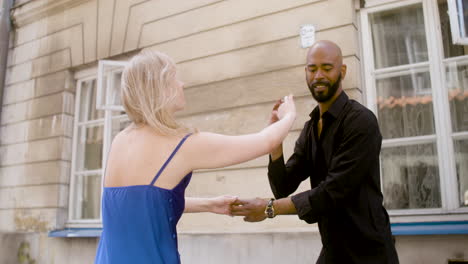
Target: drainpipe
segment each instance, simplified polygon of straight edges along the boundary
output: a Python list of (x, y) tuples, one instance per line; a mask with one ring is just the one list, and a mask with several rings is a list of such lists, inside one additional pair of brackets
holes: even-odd
[(1, 3), (0, 10), (0, 118), (1, 116), (3, 96), (5, 83), (5, 78), (7, 66), (7, 62), (9, 45), (9, 38), (11, 25), (10, 20), (10, 10), (12, 6), (14, 0), (0, 0), (0, 5)]

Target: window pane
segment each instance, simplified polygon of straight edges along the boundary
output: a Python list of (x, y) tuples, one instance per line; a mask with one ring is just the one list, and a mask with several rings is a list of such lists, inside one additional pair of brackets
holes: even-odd
[(435, 144), (427, 144), (423, 145), (405, 146), (387, 148), (383, 149), (381, 155), (381, 160), (383, 188), (386, 209), (406, 209), (429, 208), (441, 208), (441, 202), (439, 174)]
[(428, 61), (428, 54), (423, 13), (422, 4), (416, 5), (375, 13), (369, 16), (373, 41), (375, 65), (376, 69), (388, 67)]
[(121, 83), (121, 79), (122, 73), (120, 72), (116, 72), (118, 73), (112, 73), (113, 80), (112, 81), (113, 86), (112, 87), (110, 90), (110, 94), (108, 96), (108, 100), (107, 105), (111, 105), (118, 106), (122, 105), (121, 102), (120, 97)]
[(376, 80), (377, 95), (378, 117), (383, 139), (410, 137), (435, 134), (435, 130), (431, 89), (430, 76), (428, 72), (420, 72), (418, 73), (409, 73), (404, 75), (379, 79), (378, 75)]
[(453, 132), (459, 132), (468, 131), (468, 60), (464, 60), (466, 61), (452, 62), (446, 67), (446, 82), (448, 87), (449, 93), (449, 98), (450, 108), (452, 127)]
[(441, 24), (442, 38), (444, 53), (444, 57), (447, 58), (462, 56), (468, 54), (468, 47), (461, 45), (454, 45), (453, 42), (448, 11), (447, 0), (438, 0), (439, 10), (440, 22)]
[(100, 216), (100, 209), (101, 187), (101, 174), (96, 174), (94, 175), (82, 175), (76, 176), (75, 192), (77, 205), (76, 204), (74, 219), (98, 219)]
[(78, 113), (80, 122), (94, 120), (104, 118), (104, 111), (98, 110), (96, 108), (96, 80), (89, 80), (91, 81), (86, 81), (82, 83), (80, 98), (80, 108)]
[(468, 7), (468, 0), (459, 0), (457, 3), (459, 10), (463, 15), (459, 17), (459, 21), (461, 26), (460, 29), (460, 31), (462, 32), (461, 36), (465, 38), (468, 32), (468, 11), (467, 13)]
[(121, 106), (120, 99), (120, 94), (121, 78), (122, 72), (124, 68), (127, 63), (123, 62), (115, 61), (99, 61), (98, 73), (97, 80), (101, 89), (97, 92), (100, 96), (98, 104), (98, 108), (114, 109)]
[(459, 140), (454, 142), (455, 153), (456, 163), (457, 177), (459, 185), (460, 203), (461, 206), (468, 206), (468, 140)]
[(103, 125), (91, 127), (81, 126), (78, 127), (78, 140), (77, 144), (76, 165), (75, 171), (83, 171), (101, 169), (102, 167), (102, 158), (103, 136)]

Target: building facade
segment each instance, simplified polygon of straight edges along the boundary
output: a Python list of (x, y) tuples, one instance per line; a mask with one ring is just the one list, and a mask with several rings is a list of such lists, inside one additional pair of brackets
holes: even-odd
[[(155, 49), (166, 53), (176, 61), (181, 78), (185, 83), (186, 109), (178, 116), (183, 123), (207, 131), (226, 134), (241, 134), (259, 131), (266, 125), (272, 105), (279, 98), (291, 92), (295, 95), (298, 117), (285, 143), (285, 155), (289, 155), (308, 115), (316, 105), (305, 83), (304, 66), (307, 49), (301, 46), (301, 27), (311, 24), (316, 32), (310, 36), (317, 40), (332, 40), (341, 47), (348, 73), (344, 81), (345, 92), (371, 109), (378, 118), (384, 139), (381, 156), (381, 182), (401, 263), (462, 263), (468, 259), (468, 55), (464, 6), (468, 8), (468, 1), (440, 0), (188, 0), (180, 1), (154, 0), (2, 0), (2, 25), (11, 21), (9, 32), (0, 36), (5, 40), (8, 36), (8, 55), (2, 68), (5, 74), (1, 103), (0, 134), (0, 263), (92, 263), (101, 230), (100, 211), (103, 165), (113, 136), (129, 123), (118, 98), (121, 72), (129, 58), (143, 49)], [(295, 216), (281, 216), (255, 224), (245, 223), (242, 219), (204, 213), (183, 215), (178, 227), (182, 263), (314, 263), (322, 247), (317, 226), (304, 223)], [(272, 197), (266, 174), (267, 156), (225, 169), (196, 171), (187, 190), (187, 196), (209, 197), (226, 194), (244, 197)], [(305, 181), (297, 192), (311, 188)]]

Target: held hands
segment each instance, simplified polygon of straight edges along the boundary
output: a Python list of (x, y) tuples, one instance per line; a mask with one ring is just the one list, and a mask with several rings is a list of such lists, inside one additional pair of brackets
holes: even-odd
[(213, 213), (234, 216), (244, 216), (244, 221), (249, 222), (258, 222), (262, 221), (266, 219), (265, 210), (268, 203), (269, 199), (256, 198), (254, 199), (240, 199), (235, 196), (224, 195), (216, 197), (209, 198), (209, 211)]
[(209, 197), (211, 206), (210, 207), (210, 211), (213, 213), (227, 215), (233, 216), (231, 209), (234, 204), (237, 200), (237, 196), (222, 195), (224, 196), (221, 196), (210, 198)]
[(269, 124), (272, 124), (283, 118), (288, 115), (292, 115), (295, 119), (296, 114), (296, 110), (295, 105), (292, 94), (291, 94), (287, 96), (286, 96), (280, 100), (277, 101), (274, 106), (271, 113), (270, 117)]
[(244, 216), (244, 221), (249, 222), (259, 222), (264, 220), (267, 218), (265, 214), (265, 209), (268, 203), (269, 199), (258, 198), (253, 199), (238, 199), (232, 204), (231, 208), (231, 212), (233, 216)]

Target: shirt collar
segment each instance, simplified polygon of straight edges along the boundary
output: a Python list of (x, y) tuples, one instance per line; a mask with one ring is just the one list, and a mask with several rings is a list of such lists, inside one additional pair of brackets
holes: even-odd
[(328, 110), (327, 112), (332, 115), (335, 119), (338, 117), (345, 105), (349, 100), (348, 96), (346, 95), (344, 91), (341, 92), (341, 93), (332, 105)]
[[(336, 119), (341, 112), (345, 105), (349, 100), (349, 98), (343, 90), (341, 93), (326, 113), (328, 113)], [(320, 112), (319, 107), (318, 104), (310, 114), (309, 116), (313, 119), (319, 120), (320, 116), (319, 117)]]

